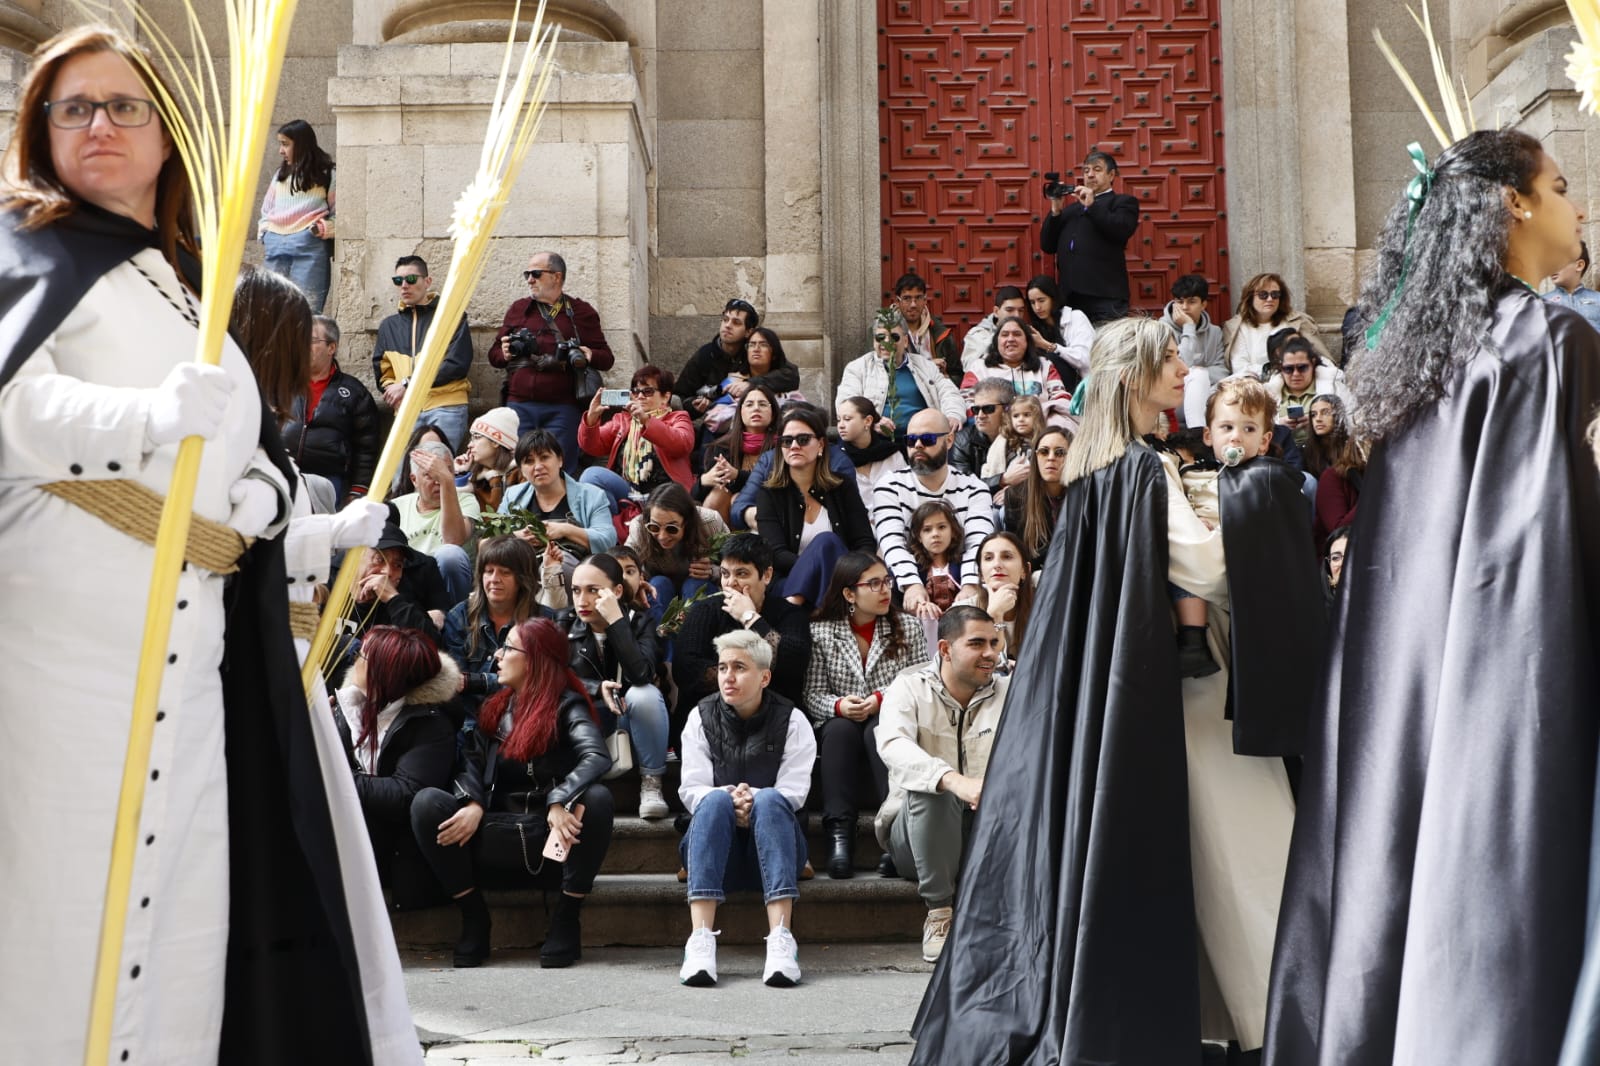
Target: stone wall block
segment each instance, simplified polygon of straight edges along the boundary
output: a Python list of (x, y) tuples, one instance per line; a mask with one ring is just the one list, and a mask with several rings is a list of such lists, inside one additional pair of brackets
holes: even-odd
[(345, 77), (358, 78), (385, 77), (420, 77), (443, 76), (451, 73), (450, 56), (448, 50), (435, 45), (396, 45), (376, 47), (352, 45), (338, 49), (338, 74)]
[[(456, 145), (471, 146), (474, 158), (482, 144), (487, 122), (487, 109), (479, 106), (445, 107), (436, 106), (424, 109), (407, 109), (401, 112), (402, 142), (409, 145)], [(541, 131), (541, 137), (552, 122), (559, 127), (559, 118), (547, 111), (545, 120), (547, 124)], [(465, 155), (467, 149), (458, 149)]]
[[(408, 79), (402, 81), (400, 101), (409, 107), (424, 107), (432, 105), (450, 105), (479, 104), (487, 106), (493, 102), (496, 85), (494, 77), (481, 75), (476, 76), (454, 75), (439, 77)], [(556, 84), (553, 80), (549, 88)]]
[(636, 230), (630, 223), (629, 217), (632, 194), (633, 171), (632, 166), (633, 151), (626, 142), (618, 143), (596, 143), (592, 145), (596, 168), (594, 183), (596, 231), (602, 237), (627, 237)]
[(658, 56), (658, 72), (660, 80), (659, 118), (663, 120), (718, 119), (730, 120), (745, 119), (760, 120), (763, 109), (763, 54), (759, 51), (723, 51), (688, 50), (660, 52)]
[(400, 238), (415, 241), (423, 236), (424, 201), (434, 182), (426, 170), (425, 149), (418, 146), (395, 146), (367, 155), (365, 193), (368, 205), (366, 236), (370, 238)]
[(339, 128), (341, 151), (353, 146), (393, 146), (405, 142), (418, 143), (405, 137), (401, 111), (397, 108), (370, 108), (347, 111), (341, 118)]
[(822, 306), (822, 260), (819, 253), (769, 254), (767, 258), (766, 285), (767, 308), (770, 313), (818, 313)]
[(728, 300), (737, 297), (749, 301), (765, 315), (767, 300), (765, 288), (766, 259), (762, 257), (730, 257), (726, 258), (677, 258), (661, 260), (657, 263), (652, 282), (655, 306), (664, 314), (695, 317), (718, 316)]
[(759, 120), (664, 120), (659, 123), (661, 138), (661, 151), (658, 169), (663, 186), (675, 190), (762, 189), (765, 183), (766, 168), (762, 124)]
[(663, 4), (658, 1), (657, 48), (663, 52), (676, 50), (729, 51), (759, 50), (762, 42), (762, 21), (751, 0), (671, 0)]
[(651, 346), (648, 354), (651, 364), (663, 366), (677, 374), (698, 348), (716, 335), (719, 321), (717, 316), (676, 317), (672, 316), (652, 316), (649, 323)]
[(763, 192), (759, 189), (723, 189), (711, 194), (701, 191), (662, 188), (658, 194), (658, 229), (661, 247), (676, 256), (712, 257), (760, 254), (764, 245)]
[(401, 103), (401, 92), (402, 80), (399, 76), (354, 77), (332, 77), (327, 83), (327, 103), (336, 110), (346, 107), (368, 107), (382, 105), (397, 105)]
[(553, 89), (548, 96), (549, 100), (563, 104), (578, 103), (642, 104), (637, 82), (630, 71), (623, 73), (565, 72), (550, 82)]
[(633, 139), (637, 129), (635, 116), (631, 109), (618, 106), (584, 106), (580, 104), (547, 109), (541, 120), (539, 135), (541, 141), (558, 140), (579, 143), (626, 143)]
[[(368, 148), (362, 145), (343, 145), (336, 160), (337, 168), (336, 173), (339, 183), (336, 187), (336, 231), (354, 238), (362, 238), (366, 236), (368, 195), (366, 177), (368, 165)], [(336, 249), (345, 239), (340, 236)]]

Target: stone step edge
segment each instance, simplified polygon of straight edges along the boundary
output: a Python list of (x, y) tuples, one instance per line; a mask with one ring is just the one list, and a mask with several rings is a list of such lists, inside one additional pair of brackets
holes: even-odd
[[(594, 890), (586, 902), (585, 907), (669, 903), (682, 906), (686, 901), (686, 887), (673, 873), (623, 874), (597, 874)], [(800, 903), (893, 902), (918, 900), (917, 883), (903, 878), (885, 878), (869, 875), (837, 880), (821, 876), (799, 883)], [(517, 909), (543, 906), (540, 891), (525, 889), (484, 889), (484, 899), (491, 909)], [(758, 899), (759, 891), (729, 893), (729, 900)]]

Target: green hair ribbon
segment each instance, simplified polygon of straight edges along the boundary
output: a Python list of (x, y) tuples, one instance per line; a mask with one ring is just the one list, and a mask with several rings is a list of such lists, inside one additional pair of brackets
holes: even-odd
[(1374, 321), (1365, 332), (1365, 343), (1368, 351), (1375, 349), (1383, 331), (1397, 306), (1402, 295), (1411, 263), (1410, 239), (1415, 222), (1431, 191), (1436, 173), (1429, 165), (1419, 142), (1412, 142), (1406, 148), (1418, 173), (1408, 184), (1405, 193), (1409, 205), (1403, 244), (1403, 259), (1395, 290)]

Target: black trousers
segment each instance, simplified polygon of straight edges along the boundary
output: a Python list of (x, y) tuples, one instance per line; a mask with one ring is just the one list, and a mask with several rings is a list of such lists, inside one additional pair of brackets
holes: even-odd
[(1091, 324), (1097, 326), (1104, 322), (1123, 317), (1128, 315), (1130, 304), (1127, 298), (1111, 298), (1092, 296), (1074, 293), (1065, 293), (1063, 297), (1064, 302), (1075, 309), (1081, 311), (1089, 320)]
[(524, 814), (487, 810), (475, 835), (463, 846), (442, 846), (437, 843), (438, 826), (456, 812), (460, 805), (453, 795), (436, 788), (423, 789), (412, 802), (411, 819), (416, 842), (436, 878), (452, 898), (476, 886), (518, 888), (534, 887), (555, 888), (578, 894), (590, 893), (611, 841), (615, 808), (610, 791), (598, 782), (586, 789), (581, 801), (585, 805), (580, 841), (570, 851), (566, 862), (558, 864), (541, 855), (548, 832), (544, 810)]
[(839, 716), (830, 719), (820, 727), (818, 739), (818, 763), (825, 819), (852, 819), (860, 810), (874, 808), (882, 803), (888, 793), (887, 770), (877, 752), (875, 738), (878, 716), (874, 714), (860, 723)]

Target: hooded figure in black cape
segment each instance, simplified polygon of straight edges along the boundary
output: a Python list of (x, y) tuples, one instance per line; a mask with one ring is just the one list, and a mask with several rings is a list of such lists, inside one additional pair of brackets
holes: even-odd
[(1471, 133), (1439, 156), (1412, 220), (1403, 202), (1389, 218), (1360, 308), (1378, 343), (1350, 363), (1357, 423), (1376, 440), (1342, 574), (1327, 682), (1315, 707), (1274, 962), (1266, 1061), (1281, 1066), (1381, 1063), (1539, 1066), (1556, 1062), (1582, 956), (1600, 706), (1600, 478), (1583, 437), (1600, 401), (1600, 337), (1576, 312), (1544, 302), (1516, 279), (1545, 277), (1578, 255), (1580, 219), (1555, 162), (1526, 133)]
[[(1034, 619), (1018, 664), (990, 763), (1005, 770), (987, 776), (959, 888), (953, 928), (916, 1020), (916, 1064), (1106, 1063), (1161, 1066), (1198, 1060), (1201, 1037), (1200, 961), (1193, 876), (1185, 710), (1168, 589), (1169, 571), (1195, 578), (1193, 558), (1174, 562), (1170, 526), (1174, 496), (1193, 529), (1199, 527), (1170, 468), (1144, 443), (1132, 438), (1119, 458), (1088, 473), (1072, 473), (1071, 463), (1093, 463), (1082, 454), (1069, 457), (1069, 482), (1050, 555), (1036, 596)], [(1119, 374), (1105, 365), (1113, 353), (1139, 344), (1173, 352), (1159, 370), (1128, 368), (1129, 390), (1088, 400), (1169, 406), (1182, 400), (1182, 367), (1168, 333), (1155, 321), (1123, 320), (1097, 338), (1091, 382)], [(1305, 549), (1310, 582), (1309, 513), (1279, 464), (1266, 460), (1226, 473), (1224, 509), (1265, 506)], [(1275, 725), (1254, 706), (1245, 716), (1254, 746), (1292, 745), (1296, 727)], [(1226, 759), (1234, 746), (1221, 695), (1206, 710)], [(1224, 546), (1209, 536), (1203, 552), (1222, 581)], [(1279, 803), (1290, 803), (1280, 764), (1263, 759), (1240, 761), (1277, 772)], [(1221, 597), (1221, 587), (1193, 579), (1191, 591)], [(1081, 432), (1074, 449), (1098, 447)], [(1265, 950), (1258, 980), (1264, 1000)], [(1286, 816), (1278, 830), (1287, 848)]]

